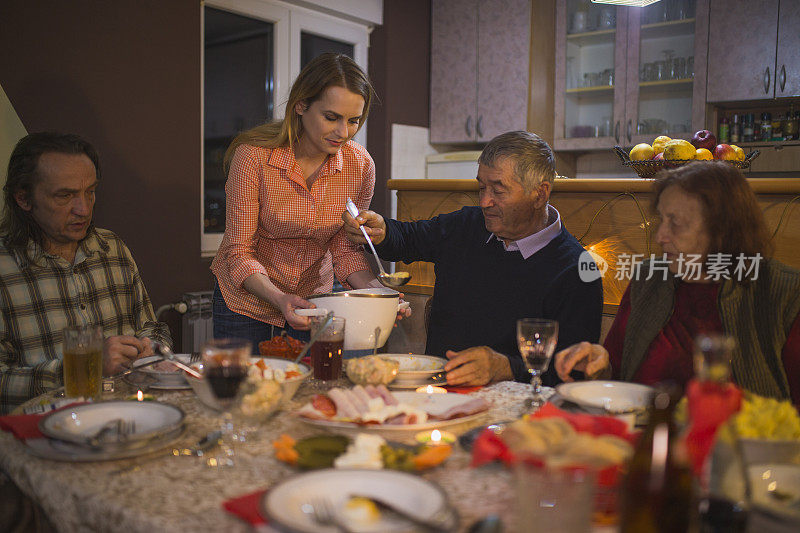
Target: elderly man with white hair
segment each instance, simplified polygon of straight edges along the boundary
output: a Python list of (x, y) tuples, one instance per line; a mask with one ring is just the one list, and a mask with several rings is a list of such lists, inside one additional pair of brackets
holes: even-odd
[[(578, 241), (564, 228), (558, 211), (548, 203), (556, 172), (552, 150), (539, 136), (525, 131), (514, 131), (499, 135), (489, 142), (480, 156), (477, 177), (479, 188), (479, 207), (468, 207), (427, 220), (408, 222), (386, 219), (371, 211), (362, 211), (356, 219), (344, 212), (343, 217), (348, 238), (355, 243), (366, 243), (358, 225), (365, 226), (382, 260), (404, 262), (425, 261), (434, 263), (436, 278), (427, 334), (426, 354), (449, 358), (445, 368), (449, 385), (479, 385), (506, 380), (529, 382), (530, 377), (516, 346), (516, 321), (521, 318), (541, 318), (559, 321), (558, 349), (582, 341), (596, 342), (599, 337), (603, 298), (600, 278), (584, 283), (579, 275), (579, 259), (584, 250)], [(544, 375), (544, 384), (553, 384), (558, 379), (552, 368)]]

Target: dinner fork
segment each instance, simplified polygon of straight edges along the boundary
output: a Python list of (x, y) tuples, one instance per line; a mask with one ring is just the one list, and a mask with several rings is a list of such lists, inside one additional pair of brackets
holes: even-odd
[(312, 515), (315, 521), (321, 525), (328, 526), (332, 526), (344, 533), (353, 533), (352, 531), (345, 523), (338, 519), (331, 503), (325, 497), (314, 497), (310, 502), (313, 510)]

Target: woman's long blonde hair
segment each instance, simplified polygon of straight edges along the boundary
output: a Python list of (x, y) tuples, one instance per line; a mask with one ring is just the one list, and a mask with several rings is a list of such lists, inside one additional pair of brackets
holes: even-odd
[(359, 130), (366, 120), (374, 94), (374, 90), (367, 76), (351, 58), (342, 54), (324, 53), (310, 61), (302, 70), (292, 85), (286, 107), (286, 112), (283, 120), (264, 124), (238, 134), (226, 151), (224, 159), (224, 167), (227, 171), (236, 148), (242, 144), (268, 148), (287, 146), (293, 149), (303, 133), (301, 117), (296, 111), (296, 103), (301, 102), (308, 106), (321, 97), (324, 91), (330, 86), (339, 86), (363, 97), (364, 107), (358, 126)]

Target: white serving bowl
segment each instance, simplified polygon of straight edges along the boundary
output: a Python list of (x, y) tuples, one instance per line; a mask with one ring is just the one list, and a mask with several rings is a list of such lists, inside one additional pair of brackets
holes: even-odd
[(616, 381), (591, 380), (558, 384), (556, 390), (561, 397), (572, 402), (585, 407), (598, 408), (610, 413), (623, 413), (643, 411), (648, 408), (655, 391), (652, 387), (640, 384)]
[[(211, 408), (219, 410), (220, 407), (214, 395), (208, 382), (203, 379), (196, 378), (184, 372), (185, 378), (202, 403)], [(302, 375), (290, 378), (281, 383), (282, 393), (281, 403), (284, 404), (293, 398), (300, 386), (300, 384), (308, 378), (312, 372), (311, 368), (302, 363), (297, 363)], [(264, 360), (267, 365), (273, 369), (279, 369), (285, 372), (288, 366), (292, 361), (287, 359), (268, 357), (253, 357), (250, 362), (254, 364), (259, 360)], [(202, 373), (203, 367), (203, 363), (195, 363), (191, 366)]]
[(419, 386), (429, 384), (431, 377), (443, 371), (446, 360), (442, 358), (427, 355), (405, 354), (382, 354), (382, 357), (388, 358), (397, 361), (399, 364), (398, 373), (391, 385), (394, 387), (404, 387)]
[(376, 327), (380, 328), (376, 347), (382, 347), (386, 342), (392, 330), (400, 305), (398, 292), (388, 288), (369, 288), (308, 296), (308, 300), (314, 303), (317, 307), (313, 314), (321, 314), (327, 311), (333, 312), (335, 317), (340, 317), (346, 319), (344, 350), (351, 350), (373, 349), (376, 345), (375, 340)]

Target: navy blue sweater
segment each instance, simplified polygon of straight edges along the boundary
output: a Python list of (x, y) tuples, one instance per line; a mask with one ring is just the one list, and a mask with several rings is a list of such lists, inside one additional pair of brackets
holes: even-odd
[[(426, 353), (443, 357), (448, 349), (459, 351), (470, 347), (486, 345), (508, 357), (516, 380), (529, 383), (530, 378), (516, 344), (516, 319), (527, 317), (552, 319), (559, 321), (559, 337), (556, 352), (580, 341), (598, 342), (603, 301), (601, 281), (582, 282), (578, 274), (578, 258), (584, 250), (576, 239), (564, 229), (545, 247), (525, 260), (519, 252), (506, 252), (501, 242), (494, 238), (487, 243), (489, 236), (480, 207), (465, 207), (458, 211), (417, 222), (404, 222), (386, 219), (387, 230), (386, 237), (376, 249), (383, 260), (404, 262), (425, 261), (434, 263), (436, 278), (427, 337)], [(558, 379), (552, 364), (543, 378), (545, 384), (555, 384)]]

